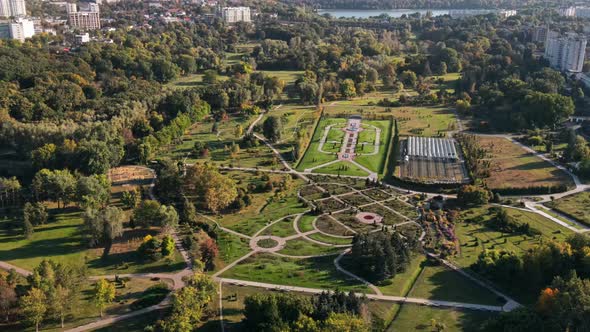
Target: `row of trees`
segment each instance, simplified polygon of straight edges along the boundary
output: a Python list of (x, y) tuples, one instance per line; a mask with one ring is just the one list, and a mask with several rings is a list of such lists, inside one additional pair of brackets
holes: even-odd
[(272, 332), (277, 331), (296, 331), (305, 332), (344, 331), (356, 332), (369, 331), (371, 318), (367, 308), (367, 299), (358, 297), (353, 293), (346, 294), (338, 291), (334, 293), (322, 293), (314, 296), (310, 299), (304, 297), (279, 294), (263, 293), (252, 295), (245, 298), (244, 303), (244, 327), (246, 331)]

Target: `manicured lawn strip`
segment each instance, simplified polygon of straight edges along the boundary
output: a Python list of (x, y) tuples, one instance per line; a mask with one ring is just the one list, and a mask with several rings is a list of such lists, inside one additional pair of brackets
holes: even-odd
[(403, 331), (430, 331), (431, 321), (433, 319), (446, 325), (445, 332), (464, 331), (468, 332), (479, 330), (482, 324), (488, 319), (494, 317), (496, 313), (485, 312), (472, 310), (459, 310), (438, 308), (409, 304), (403, 304), (400, 309), (396, 317), (386, 332)]
[(347, 161), (339, 161), (339, 162), (323, 167), (313, 170), (313, 173), (328, 174), (335, 174), (355, 176), (368, 176), (369, 174), (365, 171), (357, 166)]
[(456, 272), (443, 266), (427, 260), (423, 271), (418, 278), (412, 289), (408, 295), (409, 297), (424, 298), (435, 300), (439, 300), (490, 305), (504, 305), (503, 301), (499, 302), (497, 296), (493, 293), (478, 285)]
[(348, 291), (369, 292), (368, 288), (357, 280), (351, 279), (336, 270), (333, 264), (334, 256), (313, 258), (309, 259), (294, 259), (279, 257), (269, 254), (259, 254), (245, 260), (222, 274), (222, 277), (276, 284), (306, 287)]
[(546, 203), (547, 206), (552, 208), (559, 212), (560, 212), (569, 217), (587, 225), (590, 225), (590, 192), (583, 192), (564, 197), (551, 202)]
[(310, 215), (306, 214), (301, 217), (298, 222), (298, 227), (301, 232), (306, 232), (310, 231), (314, 229), (313, 224), (313, 220), (314, 220), (319, 217), (312, 215)]
[(281, 237), (286, 237), (297, 234), (293, 226), (293, 217), (287, 218), (275, 223), (263, 231), (261, 235), (271, 235)]
[(164, 318), (165, 314), (165, 310), (158, 310), (127, 319), (119, 321), (107, 326), (97, 329), (90, 331), (97, 332), (119, 332), (123, 331), (128, 332), (143, 332), (147, 326), (156, 324), (155, 323), (159, 320)]
[(390, 279), (378, 287), (384, 293), (382, 294), (397, 296), (406, 296), (409, 291), (414, 284), (419, 274), (422, 269), (422, 265), (426, 258), (422, 255), (416, 254), (412, 259), (410, 264), (403, 273), (398, 273), (395, 277)]
[(278, 252), (285, 255), (298, 256), (304, 256), (319, 255), (334, 254), (339, 252), (343, 250), (342, 248), (337, 248), (329, 246), (324, 246), (307, 240), (303, 238), (299, 238), (287, 241), (285, 247)]
[(340, 245), (343, 244), (351, 244), (352, 240), (351, 238), (339, 238), (330, 236), (320, 233), (313, 233), (315, 234), (308, 235), (308, 237), (325, 243)]

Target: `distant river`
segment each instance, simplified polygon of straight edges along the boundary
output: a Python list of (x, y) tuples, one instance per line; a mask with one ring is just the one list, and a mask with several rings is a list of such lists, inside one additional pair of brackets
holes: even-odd
[(423, 15), (430, 11), (433, 16), (440, 16), (449, 14), (449, 10), (439, 9), (401, 9), (379, 10), (348, 9), (318, 9), (318, 15), (329, 14), (337, 18), (343, 17), (348, 18), (356, 17), (354, 18), (366, 18), (378, 16), (383, 14), (387, 14), (392, 17), (398, 18), (405, 14), (407, 15), (412, 14), (418, 12)]

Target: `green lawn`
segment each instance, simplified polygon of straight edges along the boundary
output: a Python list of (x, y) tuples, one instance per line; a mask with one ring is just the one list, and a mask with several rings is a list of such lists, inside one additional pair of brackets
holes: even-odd
[(237, 265), (222, 274), (222, 277), (270, 283), (275, 284), (317, 288), (348, 291), (350, 290), (362, 292), (369, 292), (368, 288), (357, 280), (349, 278), (335, 269), (333, 262), (335, 256), (320, 257), (308, 259), (295, 259), (279, 257), (269, 254), (258, 254), (241, 262)]
[(271, 235), (281, 237), (286, 237), (297, 234), (293, 226), (293, 217), (287, 218), (275, 223), (263, 231), (261, 235)]
[(370, 153), (374, 151), (374, 131), (372, 140), (370, 135), (363, 137), (364, 130), (359, 133), (359, 143), (364, 141), (370, 143), (363, 149), (358, 148), (357, 151), (360, 155), (355, 157), (355, 161), (367, 168), (379, 174), (383, 173), (392, 133), (390, 131), (390, 121), (363, 121), (363, 123), (375, 126), (381, 129), (379, 152), (375, 155), (363, 155), (363, 153)]
[(313, 173), (326, 174), (335, 174), (355, 176), (368, 176), (369, 174), (365, 171), (352, 163), (345, 161), (340, 161), (338, 162), (324, 167), (318, 168), (313, 170)]
[(409, 297), (424, 298), (435, 300), (439, 300), (490, 305), (503, 305), (505, 302), (499, 302), (495, 294), (471, 281), (457, 272), (436, 263), (427, 260), (424, 264), (423, 270), (408, 295)]
[(340, 245), (351, 244), (352, 242), (352, 238), (342, 238), (330, 236), (323, 234), (318, 232), (310, 235), (308, 237), (318, 241), (331, 244)]
[(249, 245), (249, 240), (227, 232), (219, 231), (217, 239), (217, 244), (219, 249), (219, 253), (218, 258), (223, 262), (222, 266), (218, 266), (221, 264), (216, 264), (216, 268), (220, 268), (232, 262), (248, 253), (251, 249)]
[(564, 197), (551, 202), (546, 203), (546, 205), (578, 221), (587, 225), (590, 225), (590, 213), (588, 213), (590, 210), (590, 192), (583, 192)]
[[(51, 211), (55, 216), (55, 220), (35, 227), (35, 231), (29, 240), (21, 236), (20, 223), (12, 219), (0, 217), (0, 254), (1, 260), (29, 270), (35, 267), (44, 259), (51, 259), (57, 262), (66, 263), (82, 263), (86, 262), (92, 275), (155, 272), (165, 272), (179, 270), (185, 267), (181, 257), (177, 252), (170, 262), (165, 259), (155, 262), (141, 260), (139, 255), (135, 250), (120, 252), (111, 252), (106, 259), (101, 259), (102, 249), (89, 249), (86, 244), (85, 234), (82, 227), (83, 223), (80, 211), (73, 209), (67, 209), (63, 211)], [(125, 232), (123, 237), (127, 236)]]
[(302, 216), (298, 223), (298, 227), (301, 232), (307, 232), (313, 230), (313, 221), (318, 217), (316, 216), (311, 215), (305, 214), (307, 215)]
[(321, 245), (307, 240), (303, 238), (298, 238), (291, 240), (287, 241), (285, 247), (278, 252), (281, 254), (296, 256), (305, 256), (318, 255), (335, 254), (340, 252), (344, 249)]
[(402, 331), (433, 331), (431, 328), (431, 320), (445, 324), (444, 332), (461, 331), (467, 331), (465, 332), (477, 331), (486, 320), (495, 316), (495, 313), (469, 310), (460, 310), (436, 308), (411, 304), (403, 304), (400, 309), (395, 319), (389, 327), (387, 332)]

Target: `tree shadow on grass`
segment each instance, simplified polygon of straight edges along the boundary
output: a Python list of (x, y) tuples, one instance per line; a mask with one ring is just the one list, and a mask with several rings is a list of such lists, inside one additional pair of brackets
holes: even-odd
[[(431, 286), (429, 299), (430, 299), (492, 305), (501, 305), (505, 304), (505, 300), (488, 290), (465, 277), (457, 272), (447, 268), (432, 260), (427, 260), (424, 264), (424, 269), (437, 269), (437, 271), (428, 277), (427, 281)], [(421, 278), (426, 278), (424, 274)]]

